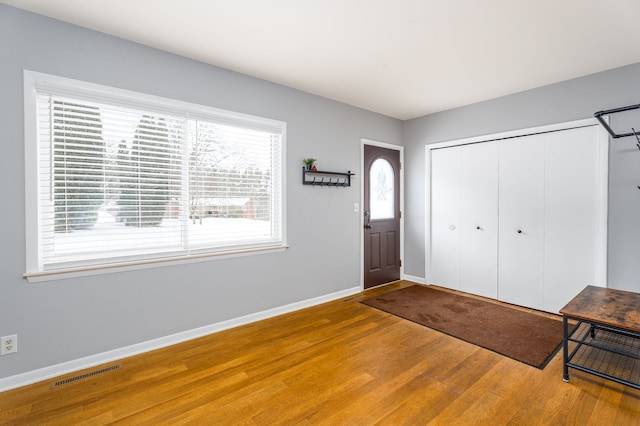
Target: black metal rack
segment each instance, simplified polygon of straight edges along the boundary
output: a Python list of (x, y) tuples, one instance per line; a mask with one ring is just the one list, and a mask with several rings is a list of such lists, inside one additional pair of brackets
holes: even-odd
[[(637, 105), (632, 105), (606, 110), (595, 112), (594, 116), (613, 138), (620, 138), (632, 136), (635, 136), (636, 140), (636, 146), (640, 151), (640, 132), (636, 131), (633, 127), (631, 128), (632, 132), (623, 133), (617, 134), (609, 125), (604, 118), (606, 116), (617, 113), (639, 109), (640, 109), (640, 104), (635, 104)], [(640, 186), (637, 187), (640, 189)]]
[[(568, 367), (576, 369), (635, 388), (640, 390), (640, 335), (631, 331), (605, 325), (600, 323), (564, 316), (564, 365), (563, 380), (569, 382)], [(569, 332), (568, 323), (571, 319), (579, 321)]]
[(303, 185), (326, 186), (347, 187), (351, 186), (351, 176), (356, 175), (348, 171), (345, 173), (341, 172), (319, 171), (307, 170), (304, 166), (302, 169), (302, 181)]
[(604, 119), (604, 116), (627, 111), (638, 109), (640, 109), (640, 104), (628, 106), (605, 110), (594, 113), (594, 116), (613, 138), (619, 138), (632, 136), (636, 136), (640, 145), (639, 133), (632, 128), (632, 132), (619, 134), (614, 131)]

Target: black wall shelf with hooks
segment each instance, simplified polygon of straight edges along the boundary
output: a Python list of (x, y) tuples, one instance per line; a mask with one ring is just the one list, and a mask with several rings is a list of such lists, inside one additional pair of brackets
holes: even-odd
[(307, 170), (304, 166), (302, 169), (302, 181), (303, 185), (326, 186), (347, 187), (351, 186), (351, 176), (356, 175), (348, 171), (345, 173), (341, 172), (319, 171)]

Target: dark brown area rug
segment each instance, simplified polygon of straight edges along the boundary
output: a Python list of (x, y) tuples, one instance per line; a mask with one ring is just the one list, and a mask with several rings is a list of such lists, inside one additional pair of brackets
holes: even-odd
[(563, 338), (562, 321), (523, 311), (514, 308), (421, 285), (414, 285), (402, 289), (393, 291), (362, 301), (362, 303), (444, 333), (540, 369), (544, 368), (560, 348)]

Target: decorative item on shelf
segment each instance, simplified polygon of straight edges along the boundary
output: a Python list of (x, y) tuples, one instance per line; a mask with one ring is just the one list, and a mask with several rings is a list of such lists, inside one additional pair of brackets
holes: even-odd
[(313, 165), (311, 169), (311, 171), (318, 171), (317, 167), (315, 166), (317, 165)]
[(306, 170), (311, 171), (314, 166), (315, 168), (314, 163), (318, 160), (314, 158), (306, 158), (302, 160), (306, 167)]

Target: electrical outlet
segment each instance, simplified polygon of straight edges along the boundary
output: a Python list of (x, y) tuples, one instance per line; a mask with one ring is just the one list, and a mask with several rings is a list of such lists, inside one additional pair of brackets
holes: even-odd
[(17, 352), (18, 346), (17, 335), (12, 335), (8, 336), (0, 337), (0, 355), (6, 355)]

